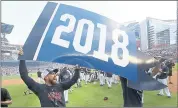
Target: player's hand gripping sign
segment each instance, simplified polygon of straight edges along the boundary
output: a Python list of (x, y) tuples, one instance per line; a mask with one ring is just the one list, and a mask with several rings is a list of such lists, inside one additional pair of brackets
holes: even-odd
[(29, 36), (24, 45), (23, 50), (24, 54), (18, 58), (20, 59), (42, 61), (49, 61), (74, 65), (77, 64), (84, 67), (92, 68), (100, 70), (107, 72), (111, 72), (127, 78), (132, 81), (137, 81), (137, 70), (136, 47), (136, 41), (135, 37), (131, 32), (127, 32), (124, 30), (118, 27), (118, 23), (108, 18), (98, 14), (76, 7), (59, 3), (48, 2), (35, 24)]

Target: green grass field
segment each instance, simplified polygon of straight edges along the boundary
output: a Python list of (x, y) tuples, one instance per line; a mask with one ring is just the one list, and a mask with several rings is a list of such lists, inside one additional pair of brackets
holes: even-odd
[[(106, 85), (102, 87), (99, 86), (99, 83), (95, 84), (91, 83), (93, 84), (83, 85), (82, 88), (74, 88), (74, 90), (73, 92), (69, 94), (69, 103), (66, 105), (69, 107), (122, 107), (123, 104), (121, 84), (113, 85), (112, 89), (108, 89)], [(13, 104), (8, 107), (39, 107), (40, 105), (38, 98), (33, 94), (27, 95), (25, 96), (23, 92), (27, 89), (26, 85), (25, 84), (19, 85), (4, 86), (9, 91), (13, 101)], [(177, 102), (177, 95), (176, 93), (172, 93), (172, 98), (170, 99), (165, 96), (163, 97), (157, 96), (158, 91), (145, 91), (144, 94), (144, 104), (145, 108), (147, 106), (164, 107), (176, 107), (178, 103)], [(12, 76), (8, 77), (3, 77), (3, 79), (16, 79), (21, 78), (18, 76)], [(106, 95), (109, 99), (108, 101), (104, 101), (103, 99)], [(37, 77), (36, 74), (32, 74), (33, 78)], [(177, 63), (176, 66), (177, 67), (178, 67)]]
[[(74, 88), (74, 91), (70, 94), (69, 95), (69, 104), (67, 104), (67, 106), (72, 107), (82, 106), (89, 107), (95, 107), (93, 106), (102, 107), (106, 106), (108, 107), (112, 107), (116, 106), (118, 107), (122, 107), (123, 102), (122, 95), (122, 90), (120, 84), (116, 85), (113, 86), (112, 89), (108, 89), (107, 86), (101, 87), (100, 87), (98, 83), (94, 85), (94, 84), (85, 85), (81, 88)], [(9, 91), (13, 100), (13, 104), (8, 107), (27, 107), (25, 106), (32, 107), (38, 107), (40, 106), (38, 98), (33, 94), (27, 95), (25, 96), (23, 92), (27, 89), (24, 83), (21, 85), (17, 85), (5, 86)], [(159, 91), (154, 91), (150, 92), (146, 91), (148, 92), (144, 92), (144, 106), (160, 106), (158, 107), (165, 106), (169, 106), (173, 107), (177, 106), (177, 95), (176, 93), (172, 94), (172, 98), (170, 99), (169, 100), (166, 96), (164, 97), (160, 97), (156, 95), (158, 92)], [(106, 95), (109, 99), (108, 101), (104, 101), (103, 99)]]
[[(107, 86), (101, 87), (97, 84), (96, 85), (92, 84), (88, 84), (90, 85), (83, 86), (82, 88), (74, 88), (74, 91), (70, 94), (69, 95), (69, 104), (67, 104), (67, 106), (72, 107), (82, 106), (89, 107), (93, 107), (95, 106), (100, 107), (100, 106), (115, 107), (113, 106), (121, 107), (123, 103), (122, 94), (122, 92), (120, 84), (116, 85), (111, 89), (108, 89)], [(25, 106), (32, 107), (38, 107), (40, 106), (38, 98), (33, 94), (30, 94), (25, 96), (23, 92), (26, 90), (26, 86), (24, 84), (22, 85), (6, 86), (5, 89), (6, 87), (9, 91), (13, 100), (13, 104), (9, 106), (12, 107), (27, 107)], [(153, 92), (144, 92), (144, 106), (160, 106), (158, 107), (165, 106), (163, 107), (168, 106), (174, 107), (177, 106), (177, 96), (176, 94), (172, 94), (172, 98), (170, 99), (169, 99), (166, 97), (160, 97), (155, 94), (159, 93), (155, 91)], [(106, 95), (109, 99), (108, 101), (103, 101), (103, 99)]]

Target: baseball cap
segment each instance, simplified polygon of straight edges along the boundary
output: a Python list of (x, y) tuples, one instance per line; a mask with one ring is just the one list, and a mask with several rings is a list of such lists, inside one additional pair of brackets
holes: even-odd
[(55, 74), (60, 70), (56, 69), (45, 69), (42, 74), (42, 78), (44, 79), (46, 75), (47, 76), (49, 74)]

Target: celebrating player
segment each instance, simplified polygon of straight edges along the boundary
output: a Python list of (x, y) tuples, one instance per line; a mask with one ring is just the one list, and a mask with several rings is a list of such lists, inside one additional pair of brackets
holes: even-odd
[[(164, 63), (163, 61), (161, 68), (161, 72), (157, 77), (158, 81), (159, 81), (164, 84), (167, 85), (167, 80), (169, 72), (169, 69), (166, 64), (166, 60)], [(164, 90), (168, 98), (171, 98), (171, 95), (168, 87), (165, 88), (160, 90), (159, 94), (157, 95), (160, 96), (164, 95), (163, 90)]]
[[(41, 105), (41, 107), (64, 107), (66, 106), (64, 96), (64, 90), (68, 90), (70, 87), (76, 83), (79, 77), (79, 69), (77, 66), (75, 69), (75, 73), (72, 79), (71, 80), (64, 82), (59, 82), (61, 83), (57, 84), (56, 70), (58, 69), (51, 70), (47, 69), (43, 74), (43, 79), (44, 77), (45, 84), (40, 84), (36, 82), (30, 77), (29, 78), (28, 73), (26, 65), (25, 60), (20, 60), (19, 69), (20, 75), (22, 79), (28, 87), (31, 90), (37, 95), (40, 101)], [(19, 55), (23, 55), (23, 51), (21, 50), (20, 49)]]

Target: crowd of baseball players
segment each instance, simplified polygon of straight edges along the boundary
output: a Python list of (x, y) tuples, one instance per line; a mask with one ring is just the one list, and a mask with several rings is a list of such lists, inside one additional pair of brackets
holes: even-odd
[[(80, 88), (88, 84), (94, 84), (99, 83), (101, 87), (102, 86), (107, 85), (108, 89), (110, 89), (112, 88), (112, 84), (118, 84), (119, 82), (119, 76), (111, 73), (107, 73), (99, 70), (85, 68), (81, 68), (80, 71), (80, 76), (76, 83), (75, 84), (75, 88)], [(171, 60), (165, 60), (161, 63), (160, 72), (153, 76), (153, 78), (154, 78), (160, 82), (166, 85), (170, 84), (174, 84), (171, 82), (172, 70), (172, 69), (175, 65), (173, 61)], [(64, 66), (63, 64), (64, 67), (59, 68), (60, 72), (59, 70), (60, 73), (57, 78), (59, 83), (60, 82), (61, 82), (69, 80), (73, 77), (74, 73), (74, 69), (73, 66), (68, 65)], [(159, 96), (163, 96), (165, 91), (166, 96), (169, 98), (171, 98), (171, 94), (169, 88), (167, 87), (168, 88), (161, 89), (157, 95)], [(38, 69), (37, 75), (38, 77), (38, 82), (40, 83), (44, 83), (43, 76), (43, 70)], [(66, 103), (68, 103), (69, 99), (68, 97), (68, 93), (73, 91), (73, 88), (68, 89), (70, 90), (65, 90), (64, 93), (64, 95)], [(154, 68), (148, 68), (150, 69), (146, 70), (146, 73), (151, 74), (153, 69)], [(54, 66), (53, 66), (53, 68), (58, 68)]]
[[(112, 89), (112, 84), (118, 84), (120, 79), (123, 79), (123, 78), (109, 72), (105, 72), (101, 71), (77, 66), (65, 65), (59, 65), (57, 64), (45, 66), (44, 65), (37, 70), (38, 81), (37, 82), (30, 78), (31, 76), (28, 75), (30, 71), (26, 68), (25, 60), (20, 60), (19, 68), (19, 72), (22, 79), (27, 86), (28, 87), (27, 91), (24, 92), (26, 96), (26, 94), (31, 94), (32, 92), (36, 94), (40, 100), (41, 106), (53, 106), (57, 107), (62, 106), (66, 106), (65, 104), (69, 102), (68, 94), (73, 91), (73, 85), (77, 88), (81, 88), (86, 85), (99, 83), (101, 87), (105, 85), (107, 85), (108, 89)], [(175, 65), (173, 61), (168, 59), (165, 59), (161, 64), (159, 68), (159, 72), (155, 75), (152, 77), (154, 78), (160, 82), (166, 85), (168, 85), (168, 83), (172, 84), (171, 79), (172, 73), (172, 69)], [(141, 94), (137, 94), (139, 93), (134, 94), (135, 92), (134, 89), (131, 89), (134, 93), (133, 93), (136, 100), (137, 99), (140, 104), (133, 104), (137, 101), (131, 102), (134, 100), (130, 101), (130, 105), (131, 106), (142, 106), (143, 101), (143, 96), (138, 96), (142, 98), (142, 99), (136, 97)], [(158, 94), (156, 95), (161, 96), (163, 96), (165, 91), (166, 96), (171, 99), (171, 94), (168, 86), (165, 88), (160, 90)], [(151, 75), (153, 71), (154, 68), (150, 68), (146, 70), (145, 70), (147, 74)], [(128, 103), (124, 103), (124, 107), (125, 106), (129, 105)], [(130, 100), (126, 99), (128, 100), (124, 100), (124, 102)], [(157, 57), (158, 60), (161, 57)], [(124, 84), (127, 85), (126, 81)], [(124, 81), (122, 80), (120, 81), (122, 82)], [(123, 83), (120, 85), (122, 85), (123, 87)], [(129, 89), (131, 88), (126, 87)], [(21, 55), (24, 53), (20, 54)], [(122, 95), (125, 96), (127, 95)]]

